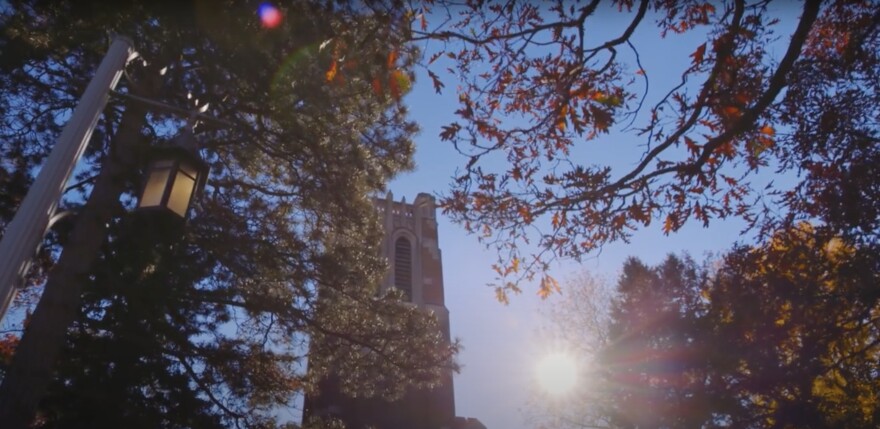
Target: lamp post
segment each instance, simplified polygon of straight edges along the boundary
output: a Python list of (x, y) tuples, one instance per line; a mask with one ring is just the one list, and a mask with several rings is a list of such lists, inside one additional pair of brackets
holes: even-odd
[[(81, 210), (67, 242), (46, 280), (42, 294), (0, 385), (0, 425), (5, 429), (26, 429), (30, 426), (39, 403), (52, 379), (55, 363), (65, 342), (67, 332), (80, 310), (81, 295), (89, 277), (89, 269), (95, 262), (106, 237), (109, 223), (118, 213), (120, 195), (126, 191), (126, 179), (138, 166), (141, 131), (146, 119), (145, 103), (133, 103), (126, 107), (113, 138), (114, 156), (105, 158), (90, 194)], [(4, 235), (0, 257), (2, 268), (0, 298), (4, 315), (14, 293), (14, 286), (25, 272), (27, 263), (42, 238), (69, 176), (82, 153), (107, 100), (109, 90), (116, 85), (125, 64), (135, 56), (131, 41), (117, 37), (103, 61), (47, 162)], [(139, 204), (142, 210), (154, 210), (182, 225), (193, 198), (204, 185), (207, 168), (198, 156), (191, 130), (185, 129), (175, 145), (158, 149), (153, 155)], [(146, 79), (140, 84), (142, 93), (153, 94), (162, 83), (155, 79)]]
[(44, 237), (70, 175), (85, 149), (108, 98), (108, 92), (116, 86), (126, 64), (138, 56), (129, 38), (116, 36), (79, 102), (48, 158), (13, 218), (7, 225), (0, 243), (0, 321), (5, 316), (17, 288), (27, 270), (39, 244)]

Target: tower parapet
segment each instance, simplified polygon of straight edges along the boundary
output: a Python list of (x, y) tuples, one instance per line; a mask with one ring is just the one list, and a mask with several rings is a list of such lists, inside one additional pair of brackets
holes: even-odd
[(375, 198), (374, 203), (381, 216), (385, 233), (381, 248), (382, 254), (388, 258), (390, 269), (381, 286), (383, 291), (393, 287), (403, 290), (414, 304), (428, 307), (437, 312), (448, 336), (448, 312), (445, 307), (442, 268), (442, 254), (440, 249), (436, 216), (436, 201), (432, 195), (425, 193), (418, 194), (413, 203), (408, 205), (405, 197), (400, 201), (394, 201), (392, 192), (388, 192), (385, 198)]

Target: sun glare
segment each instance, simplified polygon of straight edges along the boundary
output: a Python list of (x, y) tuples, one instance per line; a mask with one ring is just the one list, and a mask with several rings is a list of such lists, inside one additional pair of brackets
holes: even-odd
[(573, 388), (577, 380), (577, 366), (572, 358), (568, 355), (561, 353), (555, 353), (545, 357), (538, 363), (537, 370), (537, 378), (540, 385), (547, 392), (554, 395), (564, 394)]

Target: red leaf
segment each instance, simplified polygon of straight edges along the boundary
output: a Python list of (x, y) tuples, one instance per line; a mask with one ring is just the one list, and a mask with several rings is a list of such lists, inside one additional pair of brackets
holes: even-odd
[(684, 136), (684, 138), (685, 144), (689, 152), (694, 155), (698, 154), (700, 151), (700, 147), (694, 140), (687, 136)]
[(523, 222), (527, 225), (531, 223), (532, 219), (532, 214), (528, 207), (524, 205), (523, 205), (518, 208), (518, 212)]
[(374, 78), (372, 82), (372, 87), (373, 91), (376, 96), (381, 96), (382, 94), (382, 86), (380, 81), (378, 78)]
[(441, 94), (442, 92), (442, 88), (445, 86), (436, 74), (428, 70), (429, 77), (432, 79), (434, 88), (437, 94)]
[(436, 53), (431, 56), (428, 62), (428, 66), (429, 65), (436, 61), (439, 57), (443, 55), (443, 52), (441, 51)]
[(693, 59), (693, 63), (694, 65), (698, 65), (703, 62), (705, 52), (706, 48), (706, 43), (704, 43), (701, 45), (690, 55)]

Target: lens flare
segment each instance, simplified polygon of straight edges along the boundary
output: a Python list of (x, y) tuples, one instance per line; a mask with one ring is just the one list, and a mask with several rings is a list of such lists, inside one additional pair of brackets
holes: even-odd
[(273, 94), (281, 95), (289, 91), (295, 81), (302, 79), (305, 74), (300, 70), (307, 63), (310, 56), (318, 51), (318, 43), (313, 43), (302, 47), (285, 56), (278, 68), (273, 75), (271, 83), (271, 87)]
[(282, 20), (282, 15), (279, 9), (268, 3), (263, 3), (258, 8), (258, 13), (262, 26), (265, 28), (271, 29), (279, 26)]

